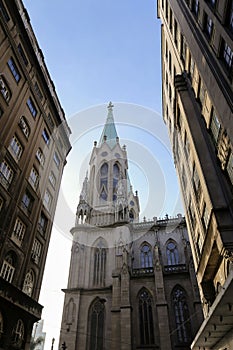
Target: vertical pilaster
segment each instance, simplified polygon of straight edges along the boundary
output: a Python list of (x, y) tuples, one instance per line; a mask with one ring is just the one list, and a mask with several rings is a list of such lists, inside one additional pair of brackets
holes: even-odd
[(170, 335), (169, 322), (168, 307), (165, 295), (162, 266), (160, 262), (158, 246), (155, 246), (154, 251), (155, 262), (154, 269), (155, 280), (156, 300), (156, 306), (158, 318), (159, 333), (160, 337), (160, 348), (165, 350), (171, 350), (172, 348), (171, 344)]

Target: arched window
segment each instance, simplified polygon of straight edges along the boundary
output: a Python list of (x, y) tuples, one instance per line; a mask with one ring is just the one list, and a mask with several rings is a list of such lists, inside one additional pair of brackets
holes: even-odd
[(132, 209), (130, 209), (129, 214), (129, 218), (130, 222), (133, 222), (134, 220), (135, 215), (134, 214), (134, 210)]
[(106, 201), (107, 199), (108, 193), (107, 188), (108, 190), (108, 165), (109, 164), (105, 163), (101, 166), (100, 173), (100, 197), (101, 199)]
[(113, 200), (114, 202), (117, 198), (117, 187), (119, 179), (120, 173), (119, 166), (116, 164), (114, 164), (113, 167)]
[(31, 270), (26, 274), (25, 278), (22, 291), (26, 294), (30, 296), (32, 295), (33, 288), (34, 284), (34, 274), (32, 270)]
[(168, 265), (174, 265), (179, 264), (179, 258), (178, 253), (177, 246), (174, 241), (169, 241), (167, 244), (166, 249), (167, 257), (167, 261)]
[(26, 119), (24, 116), (21, 116), (19, 123), (19, 125), (22, 131), (26, 138), (28, 138), (30, 134), (30, 128)]
[(22, 320), (20, 319), (19, 318), (13, 330), (12, 335), (12, 340), (14, 344), (14, 345), (21, 346), (24, 338), (24, 325)]
[(151, 248), (148, 244), (145, 243), (141, 248), (140, 257), (141, 262), (140, 263), (141, 268), (153, 267), (152, 257), (152, 253)]
[(104, 348), (104, 312), (105, 306), (104, 308), (104, 303), (102, 300), (98, 299), (91, 306), (89, 312), (89, 350), (103, 350)]
[(177, 286), (173, 291), (172, 296), (173, 306), (175, 318), (177, 334), (178, 342), (181, 343), (186, 343), (190, 341), (191, 333), (191, 328), (189, 318), (189, 312), (187, 303), (186, 298), (186, 294), (184, 290), (181, 287)]
[(150, 294), (147, 290), (146, 291), (145, 289), (140, 292), (139, 297), (139, 320), (140, 340), (140, 344), (143, 345), (150, 345), (154, 344), (154, 329), (153, 318), (153, 314), (152, 309), (153, 311), (152, 302), (152, 298)]
[(11, 97), (11, 93), (9, 88), (4, 77), (0, 74), (0, 91), (2, 95), (6, 102), (9, 102)]
[(97, 245), (97, 246), (94, 250), (94, 269), (93, 282), (95, 286), (103, 286), (105, 282), (106, 261), (106, 249), (103, 241), (101, 240), (100, 240)]
[(15, 257), (13, 253), (8, 253), (5, 258), (2, 265), (1, 269), (1, 273), (0, 274), (2, 278), (3, 278), (7, 281), (11, 283), (14, 275), (16, 263), (16, 261)]

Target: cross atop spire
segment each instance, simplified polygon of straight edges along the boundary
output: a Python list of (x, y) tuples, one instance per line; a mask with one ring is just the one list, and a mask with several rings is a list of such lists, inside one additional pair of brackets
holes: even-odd
[(107, 107), (110, 113), (111, 112), (112, 112), (114, 106), (110, 100), (108, 107)]
[(114, 121), (113, 114), (113, 108), (114, 106), (111, 101), (108, 105), (107, 107), (108, 109), (108, 113), (105, 125), (104, 126), (101, 137), (99, 143), (99, 145), (104, 144), (102, 143), (107, 142), (110, 147), (112, 148), (116, 145), (117, 141), (116, 140), (118, 136), (117, 137), (117, 133)]

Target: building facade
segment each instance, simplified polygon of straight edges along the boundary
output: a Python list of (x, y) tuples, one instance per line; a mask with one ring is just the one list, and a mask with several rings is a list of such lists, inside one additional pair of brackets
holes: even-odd
[(121, 146), (116, 130), (113, 117), (113, 107), (111, 102), (108, 107), (108, 116), (99, 143), (95, 142), (90, 159), (90, 169), (84, 180), (77, 211), (75, 225), (71, 230), (73, 237), (68, 285), (64, 291), (65, 295), (59, 347), (71, 350), (136, 349), (190, 349), (190, 345), (202, 321), (202, 312), (188, 237), (184, 218), (180, 214), (175, 218), (139, 222), (139, 195), (133, 192), (129, 179), (126, 146)]
[(29, 17), (21, 0), (12, 0), (6, 1), (0, 0), (0, 7), (0, 349), (28, 349), (31, 337), (33, 323), (40, 319), (42, 307), (38, 302), (54, 214), (63, 170), (70, 147), (69, 138), (70, 132), (53, 84), (45, 64), (44, 59), (31, 26)]
[(232, 89), (233, 67), (233, 0), (181, 0), (177, 1), (165, 0), (158, 0), (157, 5), (157, 11), (162, 23), (161, 29), (162, 47), (163, 114), (164, 120), (168, 127), (170, 138), (184, 203), (189, 236), (205, 319), (192, 345), (192, 349), (223, 349), (227, 350), (233, 348), (233, 316), (232, 311), (233, 275), (232, 267), (233, 235), (233, 114), (233, 93)]

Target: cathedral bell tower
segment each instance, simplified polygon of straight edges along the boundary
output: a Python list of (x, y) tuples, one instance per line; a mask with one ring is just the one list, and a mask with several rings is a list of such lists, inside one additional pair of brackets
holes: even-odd
[(108, 226), (121, 223), (138, 222), (139, 212), (139, 203), (137, 195), (133, 194), (128, 175), (128, 165), (126, 147), (125, 145), (121, 146), (119, 140), (116, 129), (113, 116), (113, 104), (110, 102), (108, 106), (108, 112), (107, 119), (100, 138), (99, 144), (95, 141), (89, 164), (90, 166), (90, 177), (85, 177), (79, 203), (77, 209), (77, 217), (76, 224), (87, 224), (101, 226)]

